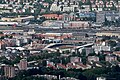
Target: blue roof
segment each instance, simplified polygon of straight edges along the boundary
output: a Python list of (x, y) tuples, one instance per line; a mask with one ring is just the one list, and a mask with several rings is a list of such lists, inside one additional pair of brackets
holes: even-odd
[(83, 17), (96, 17), (96, 14), (93, 12), (82, 12), (78, 14), (80, 15), (78, 16)]
[(109, 12), (104, 15), (108, 16), (120, 16), (116, 13), (112, 12)]

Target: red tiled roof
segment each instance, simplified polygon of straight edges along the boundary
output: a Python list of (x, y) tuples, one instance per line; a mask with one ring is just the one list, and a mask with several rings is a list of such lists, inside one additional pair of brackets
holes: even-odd
[(66, 69), (67, 67), (66, 66), (62, 64), (58, 64), (59, 67)]
[(84, 68), (88, 67), (87, 66), (80, 63), (78, 65)]
[(53, 67), (51, 68), (55, 69), (57, 68), (53, 65), (49, 64), (46, 65), (49, 67)]
[(72, 64), (73, 63), (68, 63), (67, 66), (72, 68), (76, 68), (78, 67)]
[(0, 41), (1, 46), (2, 45), (6, 43), (4, 41)]

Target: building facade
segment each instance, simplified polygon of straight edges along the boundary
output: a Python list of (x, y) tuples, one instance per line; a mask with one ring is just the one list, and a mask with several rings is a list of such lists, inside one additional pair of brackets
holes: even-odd
[(15, 68), (11, 66), (4, 66), (4, 76), (10, 78), (11, 78), (15, 76)]
[(27, 60), (26, 59), (22, 59), (21, 61), (20, 59), (19, 68), (21, 70), (27, 70)]

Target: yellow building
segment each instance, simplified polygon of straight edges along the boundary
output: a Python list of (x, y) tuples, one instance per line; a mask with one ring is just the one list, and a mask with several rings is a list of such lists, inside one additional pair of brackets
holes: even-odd
[(96, 33), (96, 36), (107, 36), (114, 37), (112, 36), (120, 38), (120, 33), (110, 32), (100, 32)]
[(22, 17), (18, 16), (20, 17), (7, 17), (9, 18), (5, 17), (1, 18), (2, 21), (5, 21), (9, 22), (13, 21), (22, 22), (28, 21), (34, 19), (34, 16), (30, 16)]

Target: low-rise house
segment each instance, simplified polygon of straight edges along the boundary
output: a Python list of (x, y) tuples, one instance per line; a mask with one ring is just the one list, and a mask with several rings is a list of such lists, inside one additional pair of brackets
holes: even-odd
[(116, 51), (114, 52), (113, 53), (113, 54), (120, 57), (120, 51)]
[(70, 21), (69, 24), (68, 28), (77, 28), (75, 29), (80, 28), (89, 28), (90, 26), (89, 22), (85, 21)]
[(95, 12), (80, 12), (79, 14), (78, 12), (80, 20), (88, 21), (92, 20), (93, 22), (95, 20), (96, 16)]
[(110, 46), (102, 45), (97, 45), (93, 46), (94, 49), (96, 54), (97, 54), (101, 51), (111, 51), (111, 47)]
[(117, 61), (117, 57), (112, 55), (108, 55), (105, 57), (105, 61), (112, 62), (113, 61)]
[(99, 57), (95, 56), (88, 56), (88, 61), (90, 62), (95, 61), (93, 62), (98, 62), (99, 61)]
[(87, 56), (92, 53), (94, 53), (94, 49), (92, 48), (85, 48), (86, 56)]
[(60, 63), (58, 65), (57, 63), (57, 68), (60, 69), (66, 69), (68, 68), (64, 65)]
[(3, 40), (1, 41), (0, 42), (0, 49), (4, 49), (3, 50), (7, 47), (11, 45), (10, 44), (7, 40)]
[(50, 75), (44, 74), (46, 75), (32, 75), (35, 77), (43, 77), (47, 79), (48, 80), (56, 80), (57, 78), (58, 77), (54, 75)]
[(102, 67), (104, 65), (101, 64), (96, 62), (95, 65), (97, 67)]
[(78, 67), (74, 64), (76, 63), (69, 63), (65, 66), (69, 69), (76, 69)]
[(80, 13), (81, 12), (87, 11), (85, 12), (92, 11), (90, 9), (90, 5), (84, 5), (80, 6), (83, 8), (80, 9)]
[(43, 3), (43, 5), (46, 9), (47, 8), (49, 7), (49, 3)]
[(62, 20), (67, 21), (74, 21), (76, 18), (76, 14), (72, 12), (70, 14), (64, 13), (62, 15)]
[(54, 69), (56, 69), (55, 64), (53, 62), (47, 61), (47, 66), (45, 67), (50, 67)]
[(77, 68), (75, 69), (82, 69), (83, 70), (92, 68), (91, 67), (91, 65), (87, 64), (85, 65), (81, 63), (78, 63), (76, 64)]
[(34, 16), (26, 16), (22, 17), (24, 16), (21, 16), (17, 17), (5, 17), (1, 18), (2, 21), (6, 21), (10, 22), (11, 21), (24, 22), (32, 20), (34, 20)]
[(83, 70), (92, 68), (91, 67), (91, 65), (87, 64), (85, 65), (81, 63), (69, 63), (66, 65), (67, 69), (82, 69)]
[(81, 58), (79, 57), (70, 57), (70, 62), (73, 63), (80, 63), (81, 62)]
[(106, 78), (104, 77), (98, 77), (95, 79), (100, 80), (106, 80)]
[(119, 13), (115, 12), (106, 12), (105, 16), (108, 21), (116, 21), (119, 17)]
[(60, 80), (80, 80), (75, 78), (69, 77), (62, 77), (64, 78), (60, 78)]
[(114, 32), (104, 31), (100, 31), (102, 32), (98, 32), (97, 31), (96, 36), (102, 36), (100, 37), (104, 36), (115, 37), (116, 37), (120, 38), (120, 33), (117, 33), (113, 31)]
[(97, 11), (97, 6), (94, 4), (92, 4), (92, 11)]
[(110, 51), (103, 51), (103, 54), (108, 55), (112, 54), (114, 52)]
[(62, 19), (62, 15), (54, 14), (45, 14), (41, 16), (45, 17), (47, 19), (54, 19), (61, 20)]
[(96, 15), (96, 23), (104, 23), (105, 21), (105, 12), (103, 11), (99, 11), (101, 12), (97, 12)]
[(62, 4), (58, 4), (55, 0), (54, 4), (53, 2), (50, 8), (50, 11), (54, 11), (54, 12), (58, 11), (67, 12), (71, 12), (69, 11), (73, 12), (77, 9), (75, 8), (78, 8), (78, 5), (76, 4), (66, 5), (70, 2), (65, 2)]

